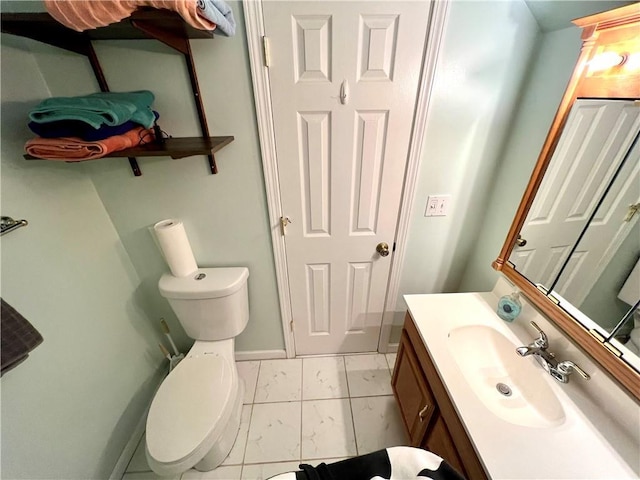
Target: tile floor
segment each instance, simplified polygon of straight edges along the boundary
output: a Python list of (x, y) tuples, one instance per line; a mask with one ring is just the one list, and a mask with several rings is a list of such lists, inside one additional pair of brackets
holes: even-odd
[[(395, 360), (395, 354), (362, 354), (354, 355), (239, 362), (238, 370), (246, 385), (240, 430), (234, 447), (222, 465), (213, 471), (204, 473), (191, 470), (173, 478), (183, 480), (260, 480), (287, 471), (297, 470), (299, 463), (317, 464), (339, 460), (407, 442), (390, 385), (391, 374)], [(151, 472), (145, 459), (143, 438), (130, 463), (122, 480), (148, 480), (172, 477), (160, 477)]]

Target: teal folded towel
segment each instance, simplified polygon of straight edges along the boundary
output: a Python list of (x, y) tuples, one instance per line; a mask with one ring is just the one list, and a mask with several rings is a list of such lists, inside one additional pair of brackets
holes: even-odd
[(149, 128), (153, 125), (155, 117), (151, 109), (154, 98), (153, 92), (144, 90), (132, 92), (100, 92), (84, 96), (72, 97), (53, 97), (44, 100), (30, 111), (29, 117), (33, 122), (42, 123), (64, 120), (77, 120), (82, 121), (97, 129), (104, 125), (115, 126), (128, 121), (132, 121)]

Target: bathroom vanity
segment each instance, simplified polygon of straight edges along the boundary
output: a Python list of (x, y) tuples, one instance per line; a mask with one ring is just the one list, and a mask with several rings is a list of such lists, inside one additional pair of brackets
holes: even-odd
[(455, 468), (470, 478), (486, 478), (483, 468), (476, 454), (436, 368), (420, 336), (415, 321), (407, 312), (399, 346), (392, 382), (392, 387), (412, 446), (419, 446), (444, 458)]
[[(500, 254), (492, 266), (503, 275), (492, 292), (404, 296), (408, 307), (391, 384), (411, 443), (439, 454), (469, 479), (587, 479), (640, 478), (640, 373), (637, 356), (626, 345), (638, 300), (637, 287), (626, 301), (618, 292), (638, 258), (613, 261), (626, 238), (637, 239), (632, 226), (640, 220), (636, 187), (640, 154), (640, 79), (638, 30), (640, 13), (637, 3), (573, 21), (582, 31), (582, 50)], [(616, 278), (615, 294), (632, 308), (624, 308), (618, 317), (608, 308), (604, 315), (611, 329), (590, 320), (587, 297), (606, 306), (609, 298), (594, 286), (609, 264), (623, 268), (610, 270)], [(512, 324), (501, 320), (496, 313), (499, 298), (518, 289), (522, 295), (523, 310)], [(611, 219), (612, 234), (604, 235), (601, 218)], [(559, 235), (568, 224), (575, 230), (571, 235)], [(637, 252), (637, 243), (628, 251)]]
[[(533, 308), (525, 303), (522, 314), (511, 324), (502, 321), (495, 312), (499, 296), (512, 287), (501, 279), (494, 292), (404, 296), (409, 308), (403, 330), (392, 380), (393, 389), (411, 445), (427, 449), (443, 457), (469, 479), (564, 478), (638, 478), (638, 438), (632, 433), (640, 427), (637, 404), (619, 387), (617, 407), (627, 419), (627, 426), (598, 406), (602, 399), (588, 397), (605, 381), (605, 388), (611, 390), (610, 380), (603, 377), (594, 363), (576, 349)], [(549, 375), (532, 356), (522, 357), (514, 352), (517, 347), (530, 344), (539, 334), (530, 326), (531, 319), (549, 331), (550, 349), (559, 360), (575, 360), (594, 378), (588, 381), (574, 373), (567, 384), (561, 384)]]

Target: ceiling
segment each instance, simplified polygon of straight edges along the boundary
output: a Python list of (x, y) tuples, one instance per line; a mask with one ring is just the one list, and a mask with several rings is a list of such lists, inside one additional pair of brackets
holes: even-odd
[(538, 23), (542, 31), (545, 32), (566, 28), (571, 26), (571, 20), (612, 9), (633, 3), (632, 1), (612, 1), (590, 0), (525, 0), (525, 2)]

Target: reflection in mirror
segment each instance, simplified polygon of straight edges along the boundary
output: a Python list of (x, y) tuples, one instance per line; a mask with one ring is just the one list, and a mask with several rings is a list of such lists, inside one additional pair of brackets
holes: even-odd
[[(623, 358), (637, 369), (640, 370), (640, 299), (632, 307), (631, 311), (613, 332), (609, 341), (612, 345), (622, 353)], [(637, 296), (640, 289), (640, 267), (636, 267), (632, 279), (635, 289), (633, 293)], [(640, 265), (640, 260), (637, 264)]]
[[(585, 325), (588, 329), (595, 328), (607, 336), (640, 298), (640, 288), (632, 281), (635, 277), (635, 268), (640, 252), (640, 212), (635, 208), (640, 202), (640, 142), (636, 131), (633, 145), (626, 153), (599, 199), (596, 208), (590, 216), (588, 225), (565, 259), (559, 275), (550, 287), (554, 296), (562, 299), (560, 306), (567, 309), (567, 302), (589, 318), (596, 326), (589, 322)], [(584, 319), (578, 318), (584, 324)]]
[[(567, 263), (564, 286), (575, 293), (571, 295), (577, 307), (583, 302), (597, 278), (581, 285), (582, 278), (588, 277), (611, 246), (620, 223), (609, 211), (614, 203), (618, 208), (623, 208), (616, 192), (603, 203), (602, 216), (596, 217), (593, 227), (594, 237), (607, 236), (594, 244), (589, 244), (586, 251), (572, 253), (576, 242), (587, 226), (589, 220), (619, 167), (622, 163), (640, 129), (640, 109), (633, 101), (619, 100), (594, 100), (580, 99), (575, 101), (545, 175), (520, 233), (521, 241), (517, 243), (509, 258), (515, 269), (533, 283), (542, 285), (549, 289), (555, 283), (563, 265)], [(616, 182), (615, 188), (638, 191), (630, 182)], [(621, 315), (611, 320), (614, 325), (621, 319)], [(630, 175), (629, 167), (619, 176)], [(635, 159), (624, 164), (638, 163), (637, 155)], [(636, 187), (638, 172), (636, 168)]]

